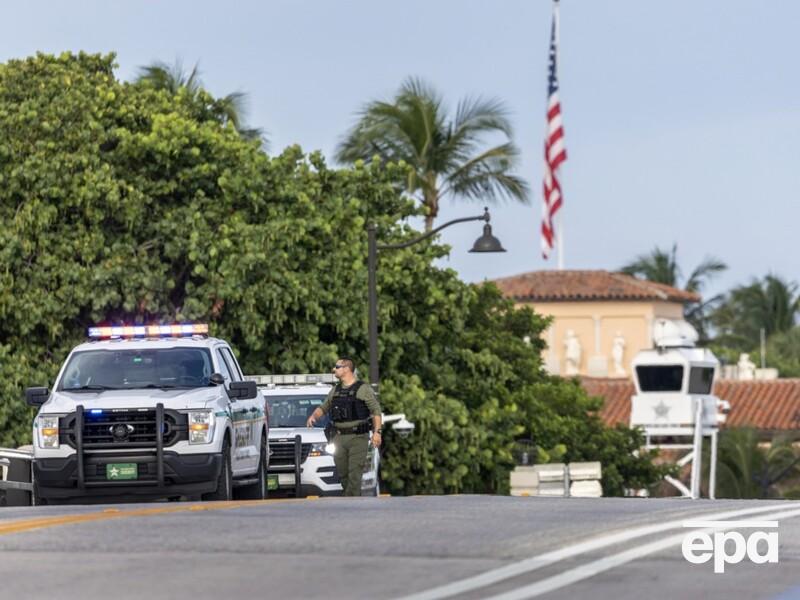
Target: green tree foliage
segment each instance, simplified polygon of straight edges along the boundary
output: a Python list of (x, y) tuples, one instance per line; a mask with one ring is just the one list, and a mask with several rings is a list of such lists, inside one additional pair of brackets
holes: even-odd
[[(800, 377), (800, 327), (796, 326), (786, 331), (776, 333), (767, 339), (765, 356), (767, 366), (777, 368), (781, 377)], [(754, 356), (758, 356), (757, 355), (754, 348)]]
[[(114, 79), (113, 56), (42, 56), (0, 65), (0, 288), (0, 446), (11, 446), (29, 441), (32, 410), (23, 405), (22, 392), (26, 386), (52, 384), (60, 364), (91, 323), (194, 320), (210, 322), (213, 334), (231, 341), (246, 373), (325, 371), (339, 354), (367, 363), (367, 256), (365, 224), (375, 220), (381, 242), (397, 242), (418, 235), (402, 221), (419, 209), (397, 187), (409, 172), (405, 166), (377, 161), (344, 170), (330, 170), (319, 153), (306, 156), (295, 146), (272, 158), (210, 113), (199, 112), (192, 96)], [(434, 240), (404, 250), (381, 252), (378, 267), (382, 400), (389, 412), (405, 412), (418, 428), (412, 439), (397, 439), (388, 431), (383, 476), (393, 492), (490, 492), (507, 490), (515, 438), (533, 438), (543, 451), (560, 448), (566, 460), (602, 460), (607, 494), (653, 483), (661, 474), (646, 454), (634, 455), (642, 440), (638, 433), (625, 428), (607, 429), (594, 414), (600, 401), (589, 398), (578, 384), (545, 375), (541, 362), (541, 334), (547, 321), (528, 309), (515, 310), (493, 285), (475, 286), (462, 283), (454, 272), (432, 266), (449, 251)]]
[(751, 352), (759, 348), (760, 340), (760, 333), (763, 328), (767, 339), (775, 334), (787, 332), (794, 327), (797, 313), (800, 306), (800, 296), (797, 291), (797, 285), (773, 274), (769, 274), (761, 280), (753, 280), (750, 284), (736, 287), (729, 292), (722, 303), (713, 313), (712, 321), (717, 331), (715, 351), (719, 350), (720, 355), (735, 362), (739, 352)]
[(495, 286), (472, 288), (475, 293), (463, 331), (456, 331), (451, 335), (462, 340), (461, 345), (446, 349), (450, 362), (440, 357), (435, 362), (441, 370), (439, 374), (432, 372), (427, 376), (441, 385), (432, 389), (416, 375), (408, 379), (382, 383), (383, 402), (388, 410), (412, 415), (417, 427), (412, 438), (401, 439), (388, 429), (387, 447), (393, 460), (384, 465), (384, 478), (392, 490), (409, 493), (508, 492), (508, 474), (514, 467), (514, 447), (517, 439), (534, 439), (543, 456), (558, 452), (557, 460), (570, 461), (600, 460), (603, 465), (603, 487), (605, 495), (623, 495), (626, 488), (646, 488), (671, 471), (670, 467), (653, 465), (654, 452), (637, 452), (643, 444), (641, 433), (626, 427), (607, 428), (596, 414), (603, 401), (598, 398), (589, 398), (577, 380), (567, 380), (544, 375), (540, 360), (541, 341), (533, 349), (522, 341), (526, 332), (542, 330), (544, 322), (528, 308), (515, 309), (511, 301), (503, 300)]
[[(757, 431), (751, 428), (725, 429), (720, 435), (718, 451), (717, 480), (716, 496), (720, 498), (767, 498), (779, 496), (776, 485), (800, 473), (800, 455), (794, 450), (790, 439), (784, 436), (776, 436), (770, 443), (762, 444)], [(708, 460), (708, 451), (705, 455), (706, 464)]]
[[(357, 123), (347, 134), (337, 149), (337, 159), (346, 164), (360, 159), (369, 160), (376, 155), (386, 161), (403, 162), (411, 166), (407, 180), (407, 191), (418, 195), (426, 211), (426, 230), (430, 231), (437, 216), (441, 199), (450, 195), (485, 201), (503, 196), (527, 202), (527, 187), (524, 181), (512, 173), (518, 162), (519, 150), (512, 142), (512, 128), (501, 101), (467, 97), (458, 104), (454, 117), (449, 118), (442, 99), (434, 89), (419, 79), (409, 78), (403, 84), (392, 102), (371, 101), (361, 112)], [(486, 147), (486, 137), (501, 136), (507, 140), (498, 145)]]
[[(686, 291), (702, 294), (708, 283), (714, 276), (728, 268), (725, 263), (715, 257), (707, 257), (692, 271), (686, 281), (682, 282), (682, 271), (677, 260), (677, 244), (674, 244), (670, 252), (656, 246), (650, 254), (639, 255), (635, 260), (620, 268), (621, 272), (650, 281), (667, 285), (678, 288), (682, 286)], [(684, 312), (685, 319), (694, 326), (698, 333), (701, 342), (707, 342), (709, 338), (709, 322), (713, 311), (719, 306), (723, 299), (723, 295), (716, 295), (704, 301), (687, 305)]]
[(248, 127), (245, 122), (247, 95), (243, 92), (233, 92), (221, 98), (213, 98), (204, 90), (197, 63), (188, 74), (179, 61), (170, 66), (160, 60), (140, 68), (136, 81), (150, 85), (157, 89), (165, 90), (174, 95), (185, 94), (193, 100), (200, 112), (213, 114), (222, 124), (230, 123), (244, 139), (253, 140), (260, 140), (266, 147), (266, 139), (262, 129)]

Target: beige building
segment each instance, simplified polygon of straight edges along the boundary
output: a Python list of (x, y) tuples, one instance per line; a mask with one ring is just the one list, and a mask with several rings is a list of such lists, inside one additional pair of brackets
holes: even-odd
[(683, 319), (684, 304), (701, 301), (697, 294), (660, 284), (641, 280), (625, 274), (593, 270), (532, 271), (531, 272), (493, 281), (506, 296), (513, 299), (518, 306), (531, 306), (537, 313), (552, 316), (554, 321), (544, 335), (547, 346), (544, 358), (546, 367), (552, 374), (600, 377), (630, 377), (630, 362), (639, 350), (653, 348), (653, 324), (658, 318)]

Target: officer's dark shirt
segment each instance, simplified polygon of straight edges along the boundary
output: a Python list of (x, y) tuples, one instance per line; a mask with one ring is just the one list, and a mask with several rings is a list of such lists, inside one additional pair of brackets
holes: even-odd
[[(364, 382), (357, 391), (356, 398), (365, 402), (372, 416), (381, 415), (381, 409), (378, 401), (370, 385)], [(335, 385), (329, 392), (324, 402), (320, 408), (325, 414), (329, 414), (335, 389)], [(347, 428), (357, 426), (361, 421), (348, 421), (334, 424), (339, 428)], [(341, 385), (343, 390), (347, 390), (350, 386)]]

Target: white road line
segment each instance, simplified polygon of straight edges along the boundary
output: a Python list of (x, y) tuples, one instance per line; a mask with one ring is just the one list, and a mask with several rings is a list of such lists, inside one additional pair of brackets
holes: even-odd
[[(608, 557), (597, 560), (523, 587), (498, 595), (487, 598), (487, 600), (526, 600), (580, 581), (640, 558), (682, 543), (686, 533), (676, 534), (659, 541), (642, 545)], [(768, 514), (769, 518), (778, 519), (800, 516), (800, 510), (794, 510)], [(737, 528), (728, 526), (722, 526), (698, 530), (708, 532)]]
[[(402, 600), (438, 600), (484, 587), (519, 575), (537, 570), (562, 560), (644, 536), (682, 527), (685, 521), (691, 517), (687, 516), (681, 519), (650, 526), (645, 526), (600, 537), (568, 546), (558, 550), (549, 552), (477, 575), (404, 597)], [(696, 518), (716, 520), (776, 510), (776, 505), (766, 507), (759, 507), (709, 514), (697, 515)], [(781, 508), (800, 508), (800, 503), (790, 503)]]

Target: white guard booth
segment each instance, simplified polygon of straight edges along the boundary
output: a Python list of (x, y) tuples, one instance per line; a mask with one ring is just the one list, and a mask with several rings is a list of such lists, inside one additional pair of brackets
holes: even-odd
[(696, 347), (697, 333), (689, 323), (679, 320), (660, 319), (655, 322), (653, 334), (655, 349), (639, 351), (632, 363), (636, 394), (632, 397), (631, 426), (644, 429), (647, 448), (676, 449), (691, 450), (676, 463), (681, 466), (691, 463), (691, 489), (673, 477), (667, 477), (667, 481), (679, 489), (685, 497), (700, 498), (703, 437), (710, 437), (711, 447), (709, 482), (709, 496), (714, 499), (716, 472), (718, 432), (730, 405), (713, 395), (713, 382), (720, 363), (710, 350)]

